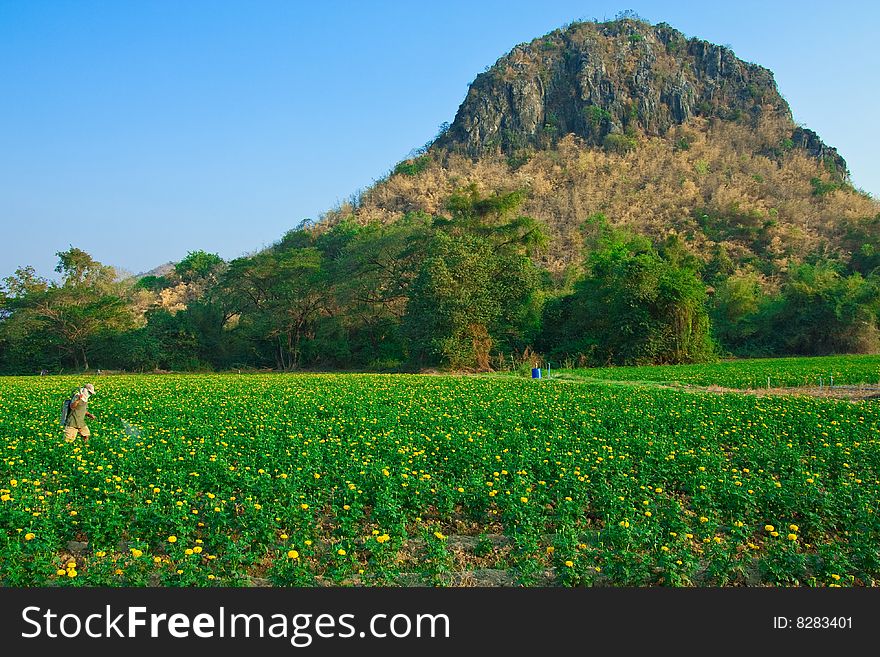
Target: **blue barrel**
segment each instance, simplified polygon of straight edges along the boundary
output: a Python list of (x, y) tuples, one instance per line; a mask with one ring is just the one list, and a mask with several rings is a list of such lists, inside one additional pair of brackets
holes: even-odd
[(541, 369), (539, 368), (532, 368), (532, 378), (535, 379), (540, 379), (541, 377)]

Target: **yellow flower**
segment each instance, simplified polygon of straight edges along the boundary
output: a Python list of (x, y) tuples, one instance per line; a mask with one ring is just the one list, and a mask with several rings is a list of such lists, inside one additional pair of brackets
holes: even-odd
[(787, 536), (788, 540), (792, 541), (796, 541), (798, 537), (797, 536), (797, 535), (793, 533), (789, 533)]
[(135, 548), (131, 548), (131, 553), (134, 558), (139, 558), (144, 553), (140, 550)]
[(98, 551), (97, 553), (96, 551), (96, 556), (100, 558), (106, 556), (106, 552), (104, 551)]
[(699, 521), (702, 523), (708, 522), (708, 518), (703, 516), (699, 518)]
[(573, 567), (574, 563), (570, 560), (566, 560), (568, 561), (565, 561), (565, 566), (569, 567), (569, 568)]
[(798, 526), (794, 524), (790, 524), (789, 527), (790, 531), (795, 532), (797, 532), (799, 528)]
[(197, 546), (193, 548), (193, 552), (197, 554), (200, 554), (203, 550), (203, 548), (201, 546)]
[(347, 554), (345, 550), (341, 548), (337, 550), (337, 554), (340, 556), (344, 556)]
[(56, 571), (56, 575), (60, 576), (64, 576), (66, 573), (67, 572), (63, 569), (59, 569)]
[(831, 574), (832, 579), (836, 580), (834, 581), (839, 581), (840, 579), (840, 575), (836, 574)]
[(299, 552), (296, 550), (289, 550), (287, 554), (288, 558), (293, 559), (298, 559), (299, 557)]
[(555, 550), (556, 549), (552, 546), (548, 546), (546, 549), (547, 554), (553, 554)]
[(528, 498), (524, 496), (520, 498), (520, 501), (525, 504), (526, 503), (528, 502)]
[(437, 538), (441, 540), (447, 539), (446, 538), (446, 536), (439, 531), (435, 531), (433, 535)]
[(33, 533), (27, 533), (25, 536), (25, 540), (28, 541), (29, 541), (35, 538), (35, 534)]
[(69, 578), (73, 578), (77, 576), (77, 571), (74, 569), (70, 569), (67, 571), (67, 575)]
[(190, 555), (194, 554), (193, 550), (188, 548), (184, 550), (186, 555)]
[(309, 507), (309, 505), (304, 503), (303, 502), (300, 506), (301, 509), (303, 510), (307, 510)]
[(162, 560), (161, 557), (157, 556), (156, 555), (153, 559), (154, 563), (161, 563)]
[(779, 533), (776, 531), (773, 531), (769, 533), (772, 535), (770, 536), (777, 537), (779, 536)]
[(774, 525), (768, 524), (764, 526), (764, 529), (769, 532), (773, 532), (775, 529)]
[(647, 517), (651, 517), (652, 515), (653, 514), (649, 511), (647, 511), (643, 514)]
[(168, 537), (167, 541), (170, 543), (174, 543), (177, 541), (177, 537), (174, 535), (172, 535)]

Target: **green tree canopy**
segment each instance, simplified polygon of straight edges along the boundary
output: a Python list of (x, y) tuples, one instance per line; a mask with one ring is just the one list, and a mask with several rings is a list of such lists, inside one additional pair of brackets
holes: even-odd
[(555, 356), (582, 356), (595, 364), (638, 364), (699, 362), (712, 356), (713, 348), (709, 333), (705, 287), (688, 259), (678, 255), (671, 261), (662, 257), (646, 238), (619, 233), (605, 233), (598, 247), (588, 258), (586, 277), (576, 285), (572, 294), (559, 298), (548, 304), (545, 313), (542, 346)]

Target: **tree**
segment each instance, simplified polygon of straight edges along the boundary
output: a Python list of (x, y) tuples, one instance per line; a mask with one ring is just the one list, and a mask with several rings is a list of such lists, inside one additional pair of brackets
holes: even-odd
[(32, 371), (36, 369), (56, 368), (59, 364), (50, 352), (54, 351), (43, 323), (34, 313), (28, 311), (28, 304), (38, 297), (46, 293), (49, 286), (48, 281), (37, 276), (33, 267), (28, 266), (17, 269), (13, 275), (4, 279), (3, 284), (0, 288), (0, 366), (6, 371)]
[(372, 367), (398, 366), (405, 358), (403, 339), (400, 329), (401, 319), (405, 314), (411, 286), (416, 277), (432, 235), (431, 217), (422, 213), (410, 213), (394, 223), (387, 225), (374, 224), (358, 228), (342, 248), (332, 251), (325, 249), (324, 253), (328, 266), (328, 275), (333, 281), (338, 320), (345, 332), (349, 357), (353, 362)]
[(421, 365), (439, 363), (455, 368), (491, 369), (491, 355), (510, 347), (522, 348), (531, 339), (528, 309), (533, 308), (538, 286), (537, 272), (527, 257), (497, 250), (488, 239), (472, 235), (454, 236), (439, 233), (435, 237), (410, 291), (404, 327), (413, 361)]
[(36, 275), (35, 269), (31, 266), (17, 268), (12, 276), (5, 277), (2, 292), (4, 298), (13, 299), (23, 299), (30, 294), (37, 294), (45, 292), (48, 288), (49, 282), (45, 279)]
[(115, 270), (96, 261), (86, 252), (73, 247), (67, 251), (58, 253), (59, 263), (55, 270), (63, 276), (61, 285), (48, 283), (35, 277), (31, 268), (20, 269), (13, 277), (6, 280), (6, 292), (14, 301), (6, 303), (7, 316), (4, 320), (2, 329), (7, 341), (14, 343), (20, 364), (25, 358), (44, 363), (49, 358), (48, 352), (55, 351), (59, 357), (55, 364), (60, 365), (71, 361), (76, 368), (90, 369), (89, 355), (95, 339), (99, 334), (123, 331), (133, 326), (133, 318), (124, 299), (121, 285), (115, 281)]
[(544, 316), (544, 329), (541, 347), (558, 357), (580, 356), (596, 364), (637, 364), (699, 362), (712, 357), (713, 347), (710, 337), (705, 288), (689, 260), (668, 244), (667, 252), (676, 253), (672, 262), (662, 257), (646, 238), (620, 233), (606, 232), (596, 249), (588, 257), (586, 277), (576, 284), (573, 292), (548, 303)]
[(215, 276), (224, 265), (224, 261), (219, 255), (206, 252), (202, 250), (188, 252), (187, 256), (175, 265), (175, 271), (181, 280), (186, 283), (202, 280)]
[(313, 335), (315, 322), (327, 308), (332, 298), (332, 292), (322, 267), (321, 253), (314, 247), (267, 250), (250, 258), (242, 258), (232, 261), (221, 282), (222, 293), (227, 295), (231, 304), (241, 315), (240, 325), (258, 340), (272, 343), (277, 367), (284, 370), (296, 369), (302, 365), (303, 341)]
[(526, 198), (526, 193), (521, 190), (481, 197), (475, 183), (453, 194), (447, 203), (448, 217), (437, 217), (434, 222), (437, 227), (453, 235), (475, 235), (485, 238), (494, 244), (496, 248), (523, 254), (533, 254), (545, 247), (548, 241), (545, 227), (532, 217), (518, 214), (519, 209)]
[(792, 271), (788, 280), (782, 287), (780, 298), (774, 306), (768, 325), (769, 333), (765, 339), (779, 351), (798, 354), (875, 353), (880, 349), (880, 333), (877, 326), (880, 308), (878, 280), (874, 278), (865, 279), (858, 272), (844, 277), (839, 267), (831, 263), (802, 264)]
[(107, 289), (112, 286), (116, 278), (116, 272), (112, 267), (106, 266), (95, 260), (86, 252), (78, 248), (72, 247), (66, 251), (56, 253), (59, 259), (55, 271), (62, 274), (64, 287), (71, 288), (90, 288), (96, 291)]
[(721, 281), (716, 285), (711, 305), (710, 312), (714, 335), (723, 347), (738, 354), (750, 354), (761, 353), (761, 311), (770, 300), (762, 291), (760, 281), (756, 275), (748, 272), (740, 272)]

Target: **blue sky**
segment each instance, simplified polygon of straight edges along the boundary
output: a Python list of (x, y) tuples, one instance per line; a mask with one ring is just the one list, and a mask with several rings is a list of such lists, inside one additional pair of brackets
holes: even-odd
[(876, 30), (880, 7), (856, 2), (768, 2), (702, 3), (451, 0), (444, 2), (325, 2), (201, 0), (173, 1), (0, 0), (0, 216), (5, 236), (0, 278), (29, 263), (43, 276), (54, 277), (55, 253), (74, 244), (101, 261), (136, 274), (200, 248), (231, 259), (272, 243), (305, 218), (313, 218), (380, 178), (410, 151), (432, 139), (442, 121), (451, 121), (473, 78), (516, 45), (578, 19), (609, 19), (628, 8), (654, 23), (665, 21), (689, 35), (730, 46), (740, 58), (770, 67), (798, 122), (814, 130), (847, 159), (855, 186), (880, 196), (880, 145), (875, 114), (878, 103)]

